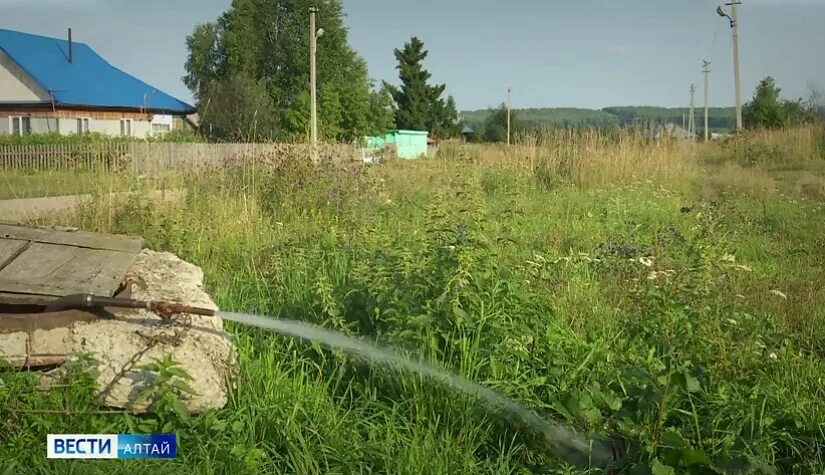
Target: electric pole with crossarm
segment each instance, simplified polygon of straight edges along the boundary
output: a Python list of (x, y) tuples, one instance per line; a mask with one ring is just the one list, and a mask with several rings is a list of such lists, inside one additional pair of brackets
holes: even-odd
[(729, 19), (732, 30), (734, 64), (736, 107), (736, 123), (737, 131), (743, 130), (742, 115), (741, 86), (740, 79), (739, 44), (739, 27), (737, 9), (737, 5), (742, 5), (741, 1), (733, 0), (725, 5), (732, 7), (730, 16), (721, 5), (717, 9), (718, 15)]

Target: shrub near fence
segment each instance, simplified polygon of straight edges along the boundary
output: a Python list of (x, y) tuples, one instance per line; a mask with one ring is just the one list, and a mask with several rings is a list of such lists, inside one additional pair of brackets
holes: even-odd
[[(305, 144), (234, 144), (125, 142), (88, 143), (41, 145), (0, 145), (0, 170), (7, 171), (32, 170), (85, 170), (107, 172), (130, 172), (138, 174), (154, 174), (165, 171), (188, 170), (194, 171), (207, 168), (247, 162), (252, 160), (269, 162), (285, 160), (311, 159), (312, 155), (311, 145)], [(317, 154), (318, 159), (345, 161), (362, 160), (361, 148), (357, 145), (339, 144), (319, 144)]]

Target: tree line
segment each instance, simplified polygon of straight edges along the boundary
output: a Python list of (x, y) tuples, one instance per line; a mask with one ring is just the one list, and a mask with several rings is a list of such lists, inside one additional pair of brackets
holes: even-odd
[(431, 75), (423, 66), (427, 53), (421, 40), (413, 38), (394, 53), (398, 63), (400, 85), (378, 84), (369, 77), (366, 63), (349, 45), (341, 0), (234, 0), (229, 9), (214, 21), (196, 26), (186, 40), (188, 53), (183, 80), (193, 93), (197, 104), (202, 133), (215, 140), (229, 141), (246, 140), (307, 140), (310, 124), (309, 10), (312, 5), (318, 7), (317, 26), (325, 31), (317, 46), (318, 126), (320, 139), (332, 141), (356, 141), (367, 135), (380, 134), (394, 128), (428, 130), (436, 137), (451, 136), (461, 132), (453, 97), (444, 97), (446, 85), (429, 83)]
[[(581, 128), (618, 129), (624, 127), (643, 127), (653, 124), (663, 124), (667, 123), (680, 124), (689, 114), (689, 108), (672, 108), (641, 106), (627, 106), (623, 107), (609, 107), (601, 109), (565, 108), (511, 109), (511, 133), (515, 134), (547, 127), (562, 128)], [(473, 129), (475, 141), (500, 142), (506, 140), (506, 106), (502, 104), (496, 108), (492, 109), (463, 112), (462, 116), (467, 124)], [(709, 108), (709, 131), (725, 131), (735, 126), (735, 108)], [(703, 109), (697, 108), (695, 113), (698, 122), (703, 113)]]
[[(544, 127), (617, 129), (624, 127), (647, 127), (653, 124), (681, 124), (689, 114), (689, 108), (671, 108), (644, 106), (627, 106), (623, 107), (607, 107), (599, 110), (580, 108), (552, 108), (514, 109), (510, 111), (511, 135), (540, 129)], [(748, 129), (785, 127), (818, 120), (825, 121), (825, 89), (813, 83), (808, 84), (809, 98), (786, 99), (781, 96), (781, 90), (772, 77), (766, 77), (756, 88), (752, 97), (743, 107), (743, 126)], [(496, 108), (462, 112), (462, 118), (473, 130), (473, 139), (482, 142), (506, 142), (507, 118), (506, 104), (501, 104)], [(712, 132), (729, 132), (735, 129), (735, 107), (709, 107), (708, 129)], [(697, 107), (695, 111), (698, 131), (703, 127), (703, 107)]]
[[(604, 127), (629, 125), (643, 120), (677, 122), (681, 123), (681, 118), (689, 113), (689, 108), (673, 108), (642, 106), (626, 106), (622, 107), (608, 107), (601, 109), (573, 108), (539, 108), (513, 109), (520, 121), (534, 126), (550, 125), (558, 127), (574, 127), (581, 126)], [(710, 127), (732, 127), (735, 123), (735, 111), (733, 107), (725, 108), (710, 107), (709, 112), (710, 121), (717, 123)], [(467, 122), (477, 124), (482, 123), (491, 113), (490, 109), (484, 110), (466, 111), (461, 114)]]

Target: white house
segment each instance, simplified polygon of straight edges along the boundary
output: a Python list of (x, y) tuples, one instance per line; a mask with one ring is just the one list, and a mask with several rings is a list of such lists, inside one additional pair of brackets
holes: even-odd
[(161, 135), (175, 129), (188, 128), (192, 125), (187, 116), (196, 112), (193, 107), (112, 66), (88, 46), (71, 40), (71, 29), (66, 40), (0, 29), (0, 134), (58, 133), (65, 134), (96, 132), (116, 136), (144, 137)]

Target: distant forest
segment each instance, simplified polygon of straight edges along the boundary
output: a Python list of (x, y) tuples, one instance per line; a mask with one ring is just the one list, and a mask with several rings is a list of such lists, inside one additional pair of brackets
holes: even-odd
[[(595, 127), (599, 128), (625, 126), (635, 124), (644, 124), (651, 121), (681, 125), (684, 116), (686, 121), (689, 112), (689, 108), (673, 108), (642, 106), (625, 106), (623, 107), (607, 107), (600, 110), (580, 108), (545, 108), (513, 109), (512, 114), (518, 121), (522, 127), (535, 128), (544, 126), (565, 127)], [(729, 130), (735, 126), (735, 108), (709, 108), (709, 129), (715, 132)], [(465, 123), (477, 131), (483, 129), (487, 120), (497, 109), (466, 111), (461, 113)], [(702, 130), (704, 123), (704, 109), (698, 106), (695, 110), (697, 130)]]

